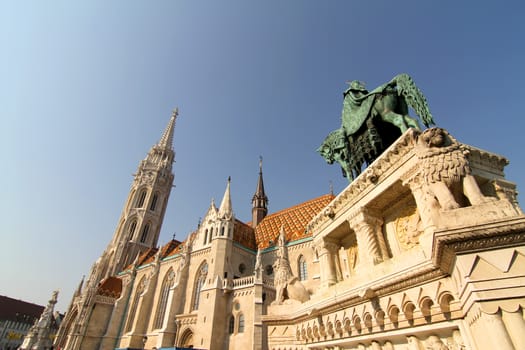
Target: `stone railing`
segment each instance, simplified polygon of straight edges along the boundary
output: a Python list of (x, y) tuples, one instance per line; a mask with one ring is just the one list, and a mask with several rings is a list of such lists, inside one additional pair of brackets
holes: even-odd
[[(253, 276), (247, 276), (242, 278), (234, 279), (224, 279), (222, 285), (223, 283), (223, 288), (226, 292), (230, 292), (237, 289), (241, 289), (252, 286), (257, 282), (256, 278), (252, 275)], [(274, 289), (274, 280), (269, 278), (264, 278), (263, 276), (262, 281), (263, 285), (267, 288)]]
[(255, 284), (254, 283), (254, 277), (253, 275), (251, 276), (244, 277), (242, 278), (234, 279), (233, 281), (233, 285), (234, 289), (241, 288)]

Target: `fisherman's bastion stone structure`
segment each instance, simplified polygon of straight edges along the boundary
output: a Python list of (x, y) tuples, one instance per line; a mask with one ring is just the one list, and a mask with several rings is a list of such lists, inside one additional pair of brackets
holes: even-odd
[(275, 213), (268, 213), (261, 166), (252, 204), (252, 221), (245, 223), (234, 216), (229, 179), (219, 207), (212, 201), (199, 227), (182, 242), (175, 240), (157, 248), (158, 238), (174, 176), (172, 170), (174, 155), (172, 143), (176, 116), (174, 112), (162, 137), (140, 164), (112, 239), (74, 295), (55, 342), (55, 347), (64, 350), (169, 349), (175, 348), (293, 350), (320, 349), (398, 350), (525, 349), (525, 217), (516, 200), (516, 186), (504, 178), (505, 158), (461, 143), (444, 129), (432, 128), (422, 132), (411, 128), (406, 131), (339, 194), (326, 194)]

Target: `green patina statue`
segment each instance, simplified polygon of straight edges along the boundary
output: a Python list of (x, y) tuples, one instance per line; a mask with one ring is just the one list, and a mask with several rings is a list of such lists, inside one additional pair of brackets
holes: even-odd
[(404, 132), (410, 127), (420, 129), (416, 119), (408, 115), (408, 106), (412, 107), (423, 123), (427, 127), (435, 124), (424, 96), (407, 74), (399, 74), (390, 81), (369, 92), (366, 89), (363, 83), (358, 81), (352, 81), (344, 94), (341, 129), (332, 131), (317, 150), (330, 165), (335, 161), (341, 165), (344, 175), (350, 182), (360, 174), (364, 166), (368, 166), (389, 146)]

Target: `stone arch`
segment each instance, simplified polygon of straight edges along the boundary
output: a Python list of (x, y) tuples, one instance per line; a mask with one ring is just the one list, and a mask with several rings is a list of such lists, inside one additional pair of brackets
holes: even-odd
[(163, 326), (168, 300), (169, 293), (174, 283), (175, 279), (175, 270), (171, 266), (164, 276), (159, 293), (156, 312), (154, 322), (153, 329), (158, 329)]
[(426, 296), (421, 299), (419, 303), (419, 307), (423, 316), (427, 322), (431, 322), (431, 309), (434, 303), (432, 299), (430, 297)]
[(338, 319), (335, 323), (335, 330), (338, 335), (339, 333), (339, 336), (342, 336), (343, 332), (343, 325), (341, 321), (339, 320)]
[(349, 318), (345, 318), (343, 321), (344, 329), (348, 334), (349, 335), (351, 335), (352, 331), (351, 322)]
[(450, 305), (451, 303), (454, 299), (453, 295), (450, 292), (446, 291), (439, 295), (437, 300), (441, 310), (446, 318), (449, 319), (451, 315), (450, 309)]
[(414, 322), (414, 312), (416, 308), (413, 302), (409, 301), (408, 301), (404, 303), (403, 307), (403, 311), (405, 318), (411, 326)]
[(194, 331), (190, 328), (186, 328), (181, 334), (178, 346), (184, 348), (193, 348), (194, 344), (193, 339)]
[(191, 310), (197, 310), (199, 306), (200, 300), (200, 294), (201, 290), (205, 283), (207, 277), (208, 271), (208, 265), (205, 259), (200, 265), (197, 271), (194, 279), (193, 288), (193, 293), (192, 297)]
[(78, 317), (78, 310), (75, 306), (70, 312), (70, 316), (65, 325), (64, 331), (60, 338), (55, 345), (55, 347), (58, 347), (62, 349), (66, 347), (68, 344), (70, 339), (69, 338), (70, 333), (72, 333), (72, 328)]
[(399, 324), (399, 316), (400, 310), (396, 305), (392, 305), (388, 308), (388, 312), (389, 318), (395, 328), (397, 328)]
[(372, 332), (373, 326), (373, 320), (372, 316), (369, 312), (365, 312), (363, 316), (363, 322), (365, 327), (367, 328), (368, 332)]
[(300, 254), (297, 260), (297, 266), (298, 276), (300, 281), (304, 281), (308, 279), (308, 273), (307, 262), (303, 254)]
[(143, 208), (145, 204), (147, 195), (148, 193), (148, 188), (146, 187), (141, 187), (141, 188), (137, 190), (138, 197), (137, 195), (136, 199), (134, 208)]
[(354, 314), (353, 321), (354, 326), (358, 333), (360, 333), (362, 332), (362, 328), (361, 321), (360, 317)]
[(380, 309), (375, 312), (375, 316), (376, 322), (378, 325), (382, 330), (384, 329), (384, 325), (385, 313), (382, 309)]

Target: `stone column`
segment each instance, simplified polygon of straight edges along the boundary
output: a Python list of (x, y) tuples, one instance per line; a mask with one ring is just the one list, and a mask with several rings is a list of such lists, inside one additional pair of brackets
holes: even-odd
[(372, 215), (368, 209), (364, 208), (360, 208), (349, 220), (350, 227), (355, 231), (359, 253), (359, 267), (357, 268), (373, 265), (382, 262), (383, 260), (377, 238), (377, 231), (381, 228), (382, 220), (377, 217)]
[(522, 316), (521, 309), (519, 309), (515, 312), (510, 312), (502, 311), (502, 318), (503, 322), (516, 349), (525, 349), (525, 321)]
[(505, 350), (513, 350), (515, 349), (503, 322), (501, 316), (499, 312), (492, 314), (482, 313), (481, 317), (485, 324), (486, 331), (488, 332), (489, 336), (488, 338), (493, 342), (492, 349)]
[(336, 255), (338, 247), (336, 243), (324, 240), (320, 245), (320, 257), (319, 255), (320, 263), (321, 283), (321, 287), (325, 288), (331, 286), (337, 282), (336, 269), (334, 257)]

